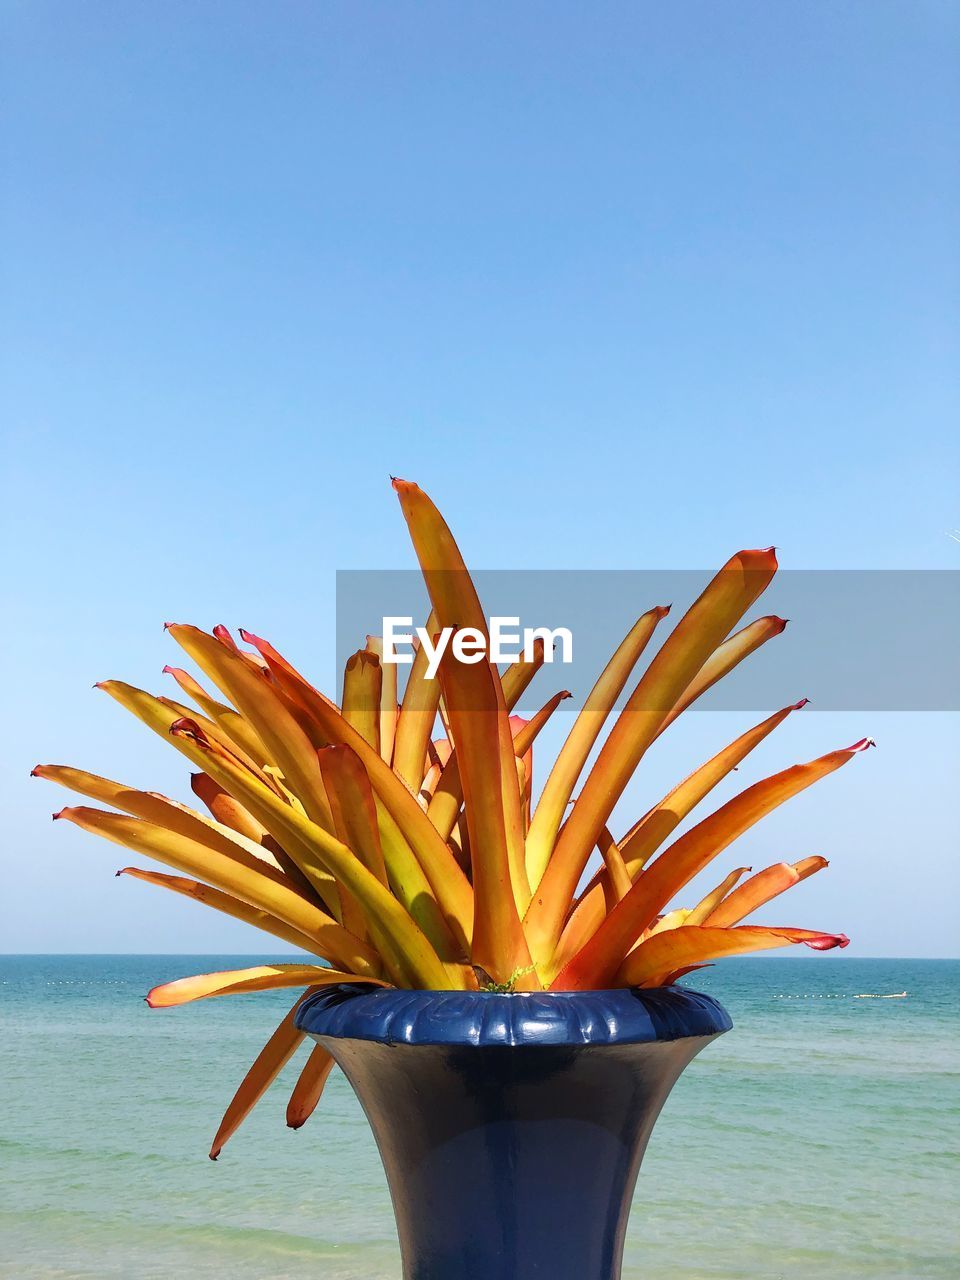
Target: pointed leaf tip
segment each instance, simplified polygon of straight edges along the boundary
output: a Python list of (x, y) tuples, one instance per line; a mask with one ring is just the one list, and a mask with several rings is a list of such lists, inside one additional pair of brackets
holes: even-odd
[(776, 554), (777, 549), (774, 545), (763, 548), (744, 549), (737, 553), (737, 558), (741, 559), (746, 567), (759, 567), (757, 561), (771, 566), (775, 570), (779, 567)]
[(808, 697), (804, 697), (792, 706), (792, 710), (798, 710), (802, 709), (812, 701)]
[(876, 746), (876, 741), (868, 736), (859, 740), (844, 750), (855, 753), (864, 751)]

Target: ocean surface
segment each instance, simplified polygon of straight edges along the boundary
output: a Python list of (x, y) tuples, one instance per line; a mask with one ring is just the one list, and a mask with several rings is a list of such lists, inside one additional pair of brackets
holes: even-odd
[[(283, 1108), (298, 1067), (290, 1066), (215, 1164), (205, 1158), (209, 1141), (237, 1082), (293, 998), (285, 992), (223, 998), (172, 1010), (150, 1011), (140, 998), (153, 983), (188, 974), (254, 963), (249, 957), (210, 956), (0, 957), (0, 1276), (26, 1280), (65, 1278), (299, 1280), (398, 1280), (400, 1269), (387, 1188), (364, 1116), (342, 1075), (334, 1073), (318, 1111), (301, 1131), (286, 1130)], [(851, 1280), (958, 1277), (960, 1111), (960, 962), (818, 957), (729, 961), (687, 980), (724, 1001), (736, 1025), (697, 1058), (676, 1086), (653, 1133), (636, 1192), (625, 1257), (624, 1280)], [(902, 999), (855, 998), (907, 991)]]

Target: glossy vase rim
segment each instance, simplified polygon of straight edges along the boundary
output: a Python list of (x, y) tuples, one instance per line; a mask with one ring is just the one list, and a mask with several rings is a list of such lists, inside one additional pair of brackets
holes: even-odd
[(479, 1047), (570, 1046), (639, 1044), (718, 1035), (732, 1028), (730, 1016), (713, 997), (680, 986), (580, 991), (499, 992), (439, 991), (378, 988), (362, 983), (344, 983), (325, 987), (303, 1001), (296, 1014), (296, 1027), (309, 1035), (413, 1045), (471, 1045)]

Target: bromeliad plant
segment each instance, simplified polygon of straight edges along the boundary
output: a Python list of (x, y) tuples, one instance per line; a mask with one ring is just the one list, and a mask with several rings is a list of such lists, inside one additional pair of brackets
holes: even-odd
[[(668, 844), (675, 830), (702, 800), (803, 702), (773, 713), (699, 767), (617, 839), (606, 824), (650, 745), (689, 705), (786, 625), (771, 615), (735, 629), (772, 579), (778, 565), (772, 549), (740, 552), (728, 561), (663, 642), (631, 692), (573, 800), (574, 791), (607, 720), (668, 609), (651, 608), (630, 629), (586, 700), (533, 808), (533, 741), (566, 694), (555, 694), (529, 721), (510, 715), (544, 659), (542, 647), (502, 673), (490, 661), (459, 662), (449, 646), (432, 681), (423, 649), (417, 652), (399, 705), (396, 665), (381, 663), (382, 646), (374, 637), (346, 663), (340, 706), (311, 685), (268, 641), (241, 630), (242, 648), (226, 629), (171, 625), (167, 629), (220, 695), (180, 668), (165, 668), (194, 706), (110, 680), (98, 686), (178, 749), (194, 767), (190, 787), (208, 812), (65, 766), (41, 765), (33, 771), (111, 808), (68, 807), (55, 814), (175, 870), (177, 876), (130, 866), (119, 872), (179, 893), (259, 928), (323, 961), (268, 965), (185, 978), (152, 989), (147, 998), (152, 1008), (267, 988), (305, 988), (242, 1081), (213, 1142), (213, 1159), (304, 1038), (293, 1022), (300, 1001), (325, 984), (353, 981), (420, 989), (567, 990), (664, 986), (715, 958), (796, 943), (823, 950), (847, 944), (844, 934), (742, 924), (751, 912), (828, 864), (819, 855), (759, 871), (739, 866), (693, 907), (668, 909), (676, 894), (760, 818), (870, 745), (868, 739), (754, 783)], [(394, 481), (432, 602), (427, 632), (487, 626), (476, 591), (449, 529), (430, 499), (415, 484)], [(287, 1123), (298, 1128), (316, 1107), (333, 1061), (319, 1045), (307, 1059), (288, 1104)], [(595, 849), (602, 861), (583, 883)]]

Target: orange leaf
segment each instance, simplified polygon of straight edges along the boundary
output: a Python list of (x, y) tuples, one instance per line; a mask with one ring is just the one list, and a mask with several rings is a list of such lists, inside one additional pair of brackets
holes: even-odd
[(228, 827), (256, 843), (262, 844), (267, 833), (265, 828), (259, 823), (227, 792), (205, 773), (193, 773), (190, 780), (191, 790), (207, 807), (214, 818), (223, 825)]
[(288, 887), (293, 887), (273, 856), (257, 843), (177, 802), (154, 792), (143, 792), (106, 778), (67, 766), (53, 765), (37, 765), (32, 772), (34, 776), (53, 781), (69, 789), (138, 817), (207, 847), (212, 851), (232, 859), (242, 866)]
[(530, 719), (525, 720), (520, 717), (511, 717), (510, 721), (513, 738), (513, 753), (518, 757), (524, 757), (530, 749), (542, 729), (560, 704), (572, 696), (569, 691), (563, 690), (553, 695)]
[(271, 858), (282, 870), (291, 883), (299, 887), (304, 894), (328, 909), (342, 923), (339, 891), (332, 878), (323, 881), (323, 897), (319, 895), (318, 888), (303, 873), (297, 864), (259, 822), (223, 788), (205, 773), (193, 773), (190, 780), (191, 789), (205, 804), (217, 822), (243, 836), (252, 844), (261, 846), (264, 856)]
[(674, 629), (648, 667), (610, 733), (564, 826), (524, 921), (530, 947), (537, 963), (548, 963), (560, 935), (562, 924), (593, 846), (648, 746), (654, 740), (664, 719), (710, 655), (767, 586), (777, 569), (773, 548), (762, 551), (742, 551), (726, 563)]
[[(703, 922), (706, 926), (729, 927), (737, 924), (754, 911), (800, 881), (801, 874), (797, 867), (780, 862), (760, 871), (726, 896), (710, 913)], [(806, 860), (808, 876), (827, 866), (827, 859)], [(815, 861), (819, 862), (817, 866), (810, 865)]]
[(301, 1002), (319, 988), (311, 988), (300, 996), (274, 1032), (244, 1077), (225, 1113), (213, 1141), (209, 1154), (211, 1160), (217, 1159), (226, 1143), (239, 1127), (295, 1052), (305, 1035), (294, 1026), (295, 1014)]
[(389, 884), (378, 831), (374, 797), (370, 782), (359, 756), (348, 746), (336, 744), (321, 750), (318, 754), (322, 774), (326, 783), (338, 837), (385, 886)]
[(619, 844), (633, 879), (653, 853), (707, 794), (739, 765), (754, 748), (758, 745), (794, 711), (802, 709), (808, 700), (803, 700), (783, 708), (747, 731), (701, 766), (670, 792), (633, 827)]
[[(471, 958), (496, 981), (504, 982), (530, 963), (517, 906), (529, 895), (524, 857), (521, 800), (506, 704), (499, 673), (484, 655), (478, 662), (459, 662), (451, 646), (446, 649), (438, 669), (443, 698), (452, 731), (465, 802), (469, 840), (473, 862), (474, 928)], [(488, 641), (486, 621), (476, 591), (450, 530), (432, 501), (414, 484), (393, 480), (440, 628), (471, 629)]]
[[(361, 760), (374, 791), (392, 821), (392, 831), (402, 833), (401, 839), (412, 851), (425, 879), (424, 884), (439, 906), (452, 942), (466, 954), (472, 929), (473, 897), (470, 885), (452, 853), (428, 819), (415, 797), (382, 758), (336, 710), (318, 697), (312, 687), (267, 641), (244, 630), (243, 636), (257, 647), (268, 663), (276, 681), (302, 704), (329, 742), (338, 742), (351, 748)], [(431, 942), (446, 956), (450, 953), (439, 937), (431, 935)], [(387, 833), (381, 824), (380, 835), (388, 865)]]
[[(634, 949), (625, 960), (616, 976), (617, 985), (644, 987), (661, 985), (667, 976), (677, 969), (726, 956), (779, 947), (795, 943), (803, 943), (815, 949), (822, 950), (846, 946), (849, 940), (845, 936), (791, 928), (765, 928), (750, 926), (728, 929), (686, 925), (679, 928), (658, 933)], [(565, 989), (558, 978), (555, 989)]]
[[(808, 701), (804, 699), (782, 709), (743, 734), (690, 775), (642, 817), (618, 844), (631, 881), (635, 879), (648, 859), (702, 799), (725, 777), (740, 764), (757, 745), (793, 711), (801, 709)], [(556, 974), (598, 929), (605, 916), (605, 903), (611, 888), (606, 868), (602, 868), (591, 880), (564, 927), (555, 955), (545, 972)]]
[(182, 669), (168, 665), (163, 668), (163, 673), (171, 675), (182, 689), (210, 719), (217, 723), (224, 733), (236, 743), (238, 747), (260, 765), (270, 762), (269, 755), (262, 741), (245, 719), (232, 707), (226, 705), (211, 697), (191, 675)]
[(381, 670), (381, 691), (379, 711), (379, 748), (381, 756), (388, 764), (392, 764), (398, 715), (398, 679), (397, 664), (383, 662), (383, 644), (382, 637), (367, 635), (365, 647), (379, 659)]
[[(463, 802), (463, 793), (456, 753), (454, 749), (442, 763), (439, 781), (433, 786), (427, 812), (431, 822), (444, 840), (448, 840), (456, 824), (458, 815)], [(534, 644), (534, 658), (529, 662), (521, 658), (506, 670), (501, 680), (505, 704), (508, 712), (513, 709), (544, 660), (544, 642), (539, 638)]]
[(627, 895), (632, 885), (632, 881), (615, 840), (607, 827), (604, 827), (598, 840), (597, 847), (602, 856), (607, 874), (607, 881), (612, 891), (609, 909)]
[[(393, 768), (416, 794), (419, 790), (424, 774), (424, 767), (438, 710), (440, 690), (438, 680), (426, 680), (428, 661), (426, 649), (420, 644), (415, 653), (405, 688), (397, 724), (393, 756)], [(436, 616), (431, 612), (424, 628), (430, 637), (437, 632)]]
[(270, 752), (272, 761), (281, 769), (284, 781), (302, 803), (309, 819), (328, 831), (332, 830), (332, 818), (321, 778), (315, 750), (307, 736), (276, 691), (261, 675), (253, 674), (243, 658), (217, 639), (192, 626), (180, 624), (168, 624), (167, 631), (201, 667), (250, 722)]
[(314, 939), (312, 950), (337, 964), (372, 976), (380, 971), (379, 959), (373, 951), (319, 908), (308, 902), (294, 890), (205, 846), (146, 821), (83, 806), (66, 807), (55, 816), (190, 875), (199, 877), (224, 892), (266, 912), (292, 928)]
[[(517, 907), (506, 838), (498, 731), (498, 710), (486, 660), (476, 665), (459, 664), (448, 650), (440, 664), (439, 675), (451, 717), (458, 758), (471, 856), (475, 908), (471, 960), (497, 982), (507, 982), (518, 969), (528, 968), (530, 961)], [(450, 666), (457, 669), (455, 697), (448, 696)], [(513, 752), (509, 764), (516, 780)]]
[(312, 1050), (297, 1081), (287, 1106), (286, 1117), (287, 1126), (293, 1129), (299, 1129), (312, 1114), (320, 1099), (329, 1076), (336, 1064), (333, 1057), (318, 1043)]
[(375, 751), (380, 752), (380, 709), (382, 686), (382, 670), (378, 656), (368, 650), (359, 650), (346, 661), (344, 673), (342, 700), (342, 717)]
[(702, 925), (713, 910), (734, 887), (742, 877), (750, 871), (751, 867), (741, 867), (735, 869), (717, 886), (706, 895), (689, 913), (686, 923), (690, 925)]
[(674, 842), (652, 865), (644, 870), (628, 894), (607, 917), (587, 943), (558, 976), (557, 984), (578, 989), (607, 986), (628, 950), (675, 895), (718, 854), (769, 812), (819, 779), (841, 767), (872, 743), (866, 738), (846, 749), (835, 751), (806, 764), (793, 766), (748, 788)]
[(660, 734), (686, 709), (703, 694), (767, 641), (781, 634), (787, 625), (787, 620), (774, 616), (766, 616), (752, 622), (722, 643), (707, 660), (669, 713), (660, 728)]

